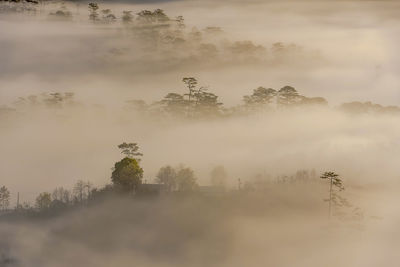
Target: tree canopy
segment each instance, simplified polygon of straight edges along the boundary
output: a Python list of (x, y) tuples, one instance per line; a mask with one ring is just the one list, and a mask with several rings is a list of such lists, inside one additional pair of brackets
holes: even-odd
[(115, 187), (119, 190), (123, 192), (131, 193), (136, 191), (142, 182), (143, 176), (144, 171), (139, 165), (138, 161), (133, 158), (125, 157), (120, 161), (116, 162), (112, 174), (111, 179)]

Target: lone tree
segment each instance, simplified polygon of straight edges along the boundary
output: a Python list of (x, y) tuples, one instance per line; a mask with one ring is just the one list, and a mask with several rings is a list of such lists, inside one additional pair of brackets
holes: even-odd
[(347, 206), (349, 205), (346, 199), (342, 198), (336, 193), (342, 191), (345, 189), (343, 185), (342, 180), (338, 174), (332, 171), (327, 171), (329, 172), (324, 172), (320, 177), (321, 179), (325, 179), (329, 180), (330, 185), (329, 194), (329, 199), (325, 200), (329, 202), (329, 217), (331, 217), (332, 204), (336, 206), (343, 206), (343, 205)]
[(120, 149), (121, 149), (121, 153), (125, 155), (126, 157), (131, 159), (135, 159), (140, 162), (140, 158), (139, 157), (143, 156), (143, 154), (139, 152), (138, 153), (139, 147), (137, 143), (126, 143), (124, 142), (117, 147)]
[(4, 211), (5, 210), (9, 207), (10, 201), (10, 193), (8, 189), (4, 186), (3, 185), (0, 189), (0, 209)]
[(193, 77), (186, 77), (182, 79), (183, 83), (185, 83), (189, 91), (186, 95), (188, 96), (189, 102), (191, 101), (193, 96), (196, 91), (196, 87), (198, 83), (197, 79)]
[(111, 179), (115, 187), (122, 192), (127, 193), (134, 193), (142, 182), (143, 176), (143, 169), (139, 165), (138, 160), (132, 158), (126, 157), (120, 161), (115, 163), (112, 174)]
[(88, 8), (90, 13), (89, 15), (89, 19), (93, 21), (94, 22), (98, 20), (99, 15), (97, 11), (98, 11), (99, 7), (97, 3), (93, 3), (93, 2), (88, 4)]

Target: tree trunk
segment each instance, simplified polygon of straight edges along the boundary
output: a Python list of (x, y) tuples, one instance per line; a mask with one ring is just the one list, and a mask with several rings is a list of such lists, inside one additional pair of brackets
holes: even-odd
[(331, 210), (332, 194), (332, 185), (333, 181), (331, 177), (330, 179), (330, 190), (329, 205), (329, 220), (331, 217)]

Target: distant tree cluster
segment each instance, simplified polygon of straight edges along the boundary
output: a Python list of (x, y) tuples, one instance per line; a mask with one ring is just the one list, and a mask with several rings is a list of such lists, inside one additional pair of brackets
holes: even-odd
[[(218, 95), (210, 91), (209, 87), (200, 86), (198, 80), (194, 77), (186, 77), (182, 79), (187, 91), (181, 93), (173, 92), (167, 93), (163, 99), (149, 104), (142, 100), (135, 99), (126, 101), (125, 112), (134, 112), (139, 115), (156, 119), (157, 118), (185, 119), (192, 120), (201, 119), (222, 118), (255, 114), (255, 113), (294, 108), (299, 107), (325, 107), (329, 104), (326, 99), (322, 97), (309, 97), (302, 95), (292, 86), (285, 86), (278, 90), (273, 88), (259, 87), (253, 90), (251, 94), (243, 96), (242, 104), (226, 108)], [(35, 109), (40, 108), (44, 108), (52, 110), (57, 109), (83, 107), (81, 103), (75, 100), (74, 94), (70, 92), (64, 93), (45, 93), (38, 95), (31, 95), (27, 97), (19, 97), (13, 104), (13, 106), (0, 106), (0, 120), (6, 118), (10, 118), (18, 112), (30, 112)], [(396, 106), (384, 106), (367, 102), (352, 102), (340, 105), (337, 109), (350, 114), (400, 114), (400, 107)], [(134, 144), (121, 144), (123, 152), (126, 156), (130, 148), (133, 154)]]
[(267, 108), (285, 107), (305, 105), (318, 105), (323, 106), (329, 104), (324, 98), (320, 97), (314, 97), (310, 98), (305, 96), (300, 95), (294, 87), (286, 86), (278, 90), (270, 88), (259, 87), (256, 89), (254, 89), (252, 95), (244, 96), (243, 99), (245, 106), (248, 110), (263, 110)]
[(240, 187), (245, 191), (265, 191), (269, 189), (273, 185), (287, 185), (300, 184), (313, 183), (317, 182), (317, 175), (315, 170), (299, 170), (295, 173), (290, 175), (280, 175), (272, 176), (266, 173), (262, 173), (257, 174), (249, 180), (244, 182), (242, 186), (240, 183)]
[[(272, 43), (269, 47), (253, 43), (251, 40), (229, 41), (220, 27), (210, 26), (200, 29), (194, 27), (187, 30), (184, 16), (170, 17), (161, 9), (135, 11), (129, 10), (123, 10), (121, 14), (116, 14), (110, 9), (103, 9), (99, 3), (91, 2), (87, 4), (88, 21), (96, 25), (109, 25), (118, 30), (123, 38), (131, 38), (134, 45), (142, 48), (142, 53), (152, 57), (156, 55), (161, 58), (166, 60), (162, 61), (170, 66), (184, 65), (190, 67), (202, 65), (208, 66), (223, 63), (256, 63), (279, 64), (283, 62), (303, 62), (305, 57), (310, 61), (315, 57), (312, 53), (304, 51), (302, 47), (294, 44), (285, 44), (281, 42)], [(30, 12), (36, 15), (37, 0), (19, 0), (3, 2), (8, 4), (0, 4), (0, 11), (9, 12)], [(73, 21), (73, 14), (67, 6), (75, 3), (68, 1), (60, 1), (60, 7), (48, 14), (49, 19)], [(130, 47), (120, 48), (114, 47), (108, 50), (113, 59), (118, 61), (118, 55), (125, 63), (127, 55), (129, 58)], [(10, 2), (14, 2), (11, 9)]]
[(168, 165), (161, 168), (156, 176), (156, 182), (164, 186), (166, 192), (172, 192), (176, 191), (183, 192), (192, 192), (196, 190), (198, 186), (195, 175), (193, 170), (187, 167), (181, 166), (177, 168), (174, 168)]
[(49, 15), (52, 19), (53, 18), (64, 20), (72, 20), (72, 13), (66, 6), (64, 1), (62, 1), (60, 5), (60, 8), (56, 11), (52, 12), (51, 11)]
[(33, 108), (41, 107), (52, 108), (60, 108), (73, 107), (79, 104), (74, 100), (74, 93), (70, 92), (62, 93), (55, 92), (53, 93), (43, 93), (39, 95), (31, 95), (27, 97), (19, 97), (17, 101), (14, 102), (14, 106), (18, 109)]
[(357, 101), (353, 102), (340, 104), (342, 105), (338, 108), (348, 113), (357, 114), (394, 114), (392, 113), (399, 114), (400, 112), (400, 107), (396, 106), (383, 106), (379, 104), (375, 104), (370, 102), (360, 102)]
[(160, 112), (166, 114), (173, 116), (192, 118), (217, 116), (221, 114), (221, 108), (222, 104), (218, 100), (218, 96), (213, 93), (206, 91), (208, 90), (206, 87), (198, 86), (198, 82), (196, 78), (190, 77), (182, 79), (187, 88), (187, 92), (183, 94), (173, 93), (169, 93), (165, 96), (163, 100), (155, 103), (152, 108), (154, 108)]
[(37, 10), (36, 6), (40, 3), (42, 2), (38, 0), (0, 0), (0, 13), (19, 13), (32, 14), (36, 14)]
[(208, 88), (198, 85), (198, 80), (193, 77), (187, 77), (182, 79), (187, 88), (187, 92), (182, 94), (176, 93), (168, 93), (163, 99), (152, 104), (148, 105), (142, 100), (133, 100), (127, 101), (128, 109), (138, 112), (152, 115), (193, 119), (194, 118), (207, 118), (229, 116), (244, 114), (250, 114), (255, 112), (302, 106), (325, 106), (329, 103), (322, 97), (308, 97), (300, 95), (294, 87), (286, 86), (278, 90), (270, 88), (259, 87), (253, 90), (252, 94), (243, 97), (243, 104), (229, 109), (224, 108), (217, 95), (208, 91)]
[[(54, 189), (52, 193), (48, 192), (43, 192), (38, 195), (35, 202), (35, 208), (40, 211), (47, 211), (62, 210), (79, 205), (87, 204), (91, 197), (91, 193), (94, 188), (91, 182), (88, 181), (78, 180), (75, 184), (71, 190), (69, 190), (63, 187), (58, 187)], [(25, 205), (25, 207), (18, 207), (21, 209), (33, 209), (29, 205)]]

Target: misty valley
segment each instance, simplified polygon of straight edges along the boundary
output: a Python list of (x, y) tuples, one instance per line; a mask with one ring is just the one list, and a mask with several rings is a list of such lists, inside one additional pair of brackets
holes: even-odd
[(0, 267), (134, 266), (157, 267), (195, 266), (352, 267), (397, 266), (400, 261), (397, 250), (400, 244), (398, 193), (400, 173), (400, 80), (398, 73), (400, 58), (397, 52), (400, 4), (395, 1), (333, 0), (255, 0), (247, 1), (225, 0), (123, 0), (119, 1), (43, 0), (0, 0)]

